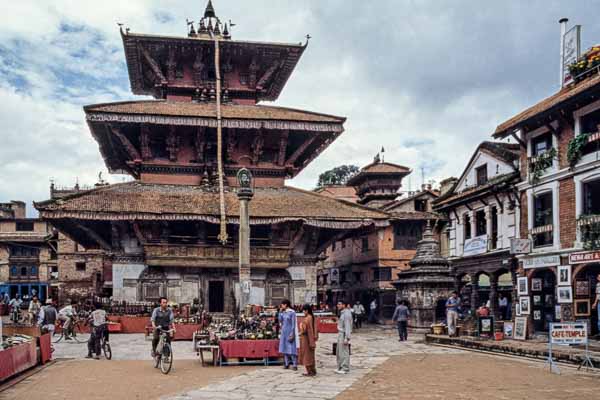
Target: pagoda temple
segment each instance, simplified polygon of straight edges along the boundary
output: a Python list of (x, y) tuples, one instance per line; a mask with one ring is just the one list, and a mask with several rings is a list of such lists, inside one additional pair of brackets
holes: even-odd
[(121, 31), (132, 93), (153, 96), (153, 100), (132, 101), (84, 106), (89, 128), (111, 173), (127, 173), (135, 179), (129, 182), (103, 186), (35, 204), (41, 216), (88, 249), (103, 249), (112, 256), (112, 281), (105, 282), (112, 290), (113, 299), (121, 301), (154, 301), (163, 295), (176, 302), (188, 303), (197, 297), (209, 312), (233, 312), (239, 287), (238, 264), (238, 234), (240, 222), (239, 185), (235, 176), (242, 167), (251, 171), (254, 195), (249, 205), (250, 231), (251, 302), (255, 304), (275, 304), (287, 297), (295, 304), (316, 300), (316, 265), (320, 255), (331, 242), (352, 230), (388, 224), (386, 213), (284, 185), (286, 180), (298, 174), (344, 131), (345, 118), (318, 113), (259, 104), (277, 99), (308, 45), (232, 40), (231, 27), (220, 22), (210, 1), (203, 16), (198, 22), (188, 22), (187, 37), (158, 36)]

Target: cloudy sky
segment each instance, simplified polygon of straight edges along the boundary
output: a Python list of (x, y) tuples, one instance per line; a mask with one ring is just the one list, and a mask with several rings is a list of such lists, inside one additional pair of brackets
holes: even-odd
[[(426, 179), (438, 182), (445, 177), (459, 175), (478, 142), (489, 139), (496, 125), (559, 89), (559, 17), (570, 17), (570, 23), (582, 24), (582, 48), (600, 43), (600, 1), (478, 1), (326, 0), (214, 0), (217, 15), (238, 25), (233, 30), (234, 39), (299, 42), (309, 33), (312, 37), (310, 44), (277, 104), (348, 117), (346, 132), (290, 184), (312, 189), (320, 172), (343, 163), (368, 164), (383, 145), (386, 160), (414, 168), (410, 183), (414, 189), (421, 183), (422, 168)], [(96, 183), (99, 171), (112, 182), (123, 181), (123, 176), (108, 176), (96, 144), (86, 126), (82, 106), (86, 104), (132, 99), (117, 22), (123, 22), (132, 32), (186, 35), (185, 18), (198, 20), (204, 9), (206, 0), (21, 0), (0, 1), (0, 202), (15, 199), (30, 201), (47, 199), (50, 179), (63, 186)]]

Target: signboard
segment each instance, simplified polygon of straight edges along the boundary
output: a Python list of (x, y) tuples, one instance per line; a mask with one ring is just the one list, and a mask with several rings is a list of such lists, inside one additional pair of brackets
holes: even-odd
[(331, 283), (335, 282), (339, 282), (339, 269), (337, 268), (331, 268), (330, 277), (330, 281)]
[(526, 254), (530, 252), (531, 250), (531, 241), (528, 239), (511, 238), (510, 241), (510, 254)]
[(563, 40), (563, 58), (562, 62), (563, 80), (562, 86), (565, 86), (573, 82), (574, 79), (569, 72), (569, 65), (577, 61), (580, 55), (580, 36), (581, 26), (577, 25), (565, 33)]
[(560, 255), (546, 255), (542, 256), (527, 258), (523, 259), (523, 267), (526, 269), (530, 269), (547, 267), (558, 266), (560, 263)]
[(306, 279), (306, 270), (304, 266), (296, 266), (294, 267), (289, 267), (287, 270), (289, 273), (293, 281), (297, 281), (299, 280), (301, 281)]
[(569, 264), (579, 264), (592, 262), (596, 262), (600, 261), (600, 251), (588, 251), (586, 252), (573, 253), (569, 255)]
[(487, 235), (483, 235), (475, 237), (465, 240), (463, 252), (463, 256), (471, 256), (485, 253), (487, 250)]
[(586, 344), (588, 339), (588, 331), (586, 323), (552, 323), (550, 327), (550, 339), (552, 344), (563, 345), (568, 345), (575, 344), (579, 345)]

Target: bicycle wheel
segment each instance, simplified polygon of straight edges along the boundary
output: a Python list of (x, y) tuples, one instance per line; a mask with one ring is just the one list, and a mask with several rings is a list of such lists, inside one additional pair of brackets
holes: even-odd
[(170, 343), (165, 343), (162, 351), (162, 355), (160, 359), (160, 367), (161, 371), (163, 374), (167, 374), (170, 372), (173, 362), (173, 358), (172, 349)]
[(83, 333), (82, 328), (83, 330), (82, 324), (78, 323), (72, 328), (71, 335), (72, 339), (73, 339), (78, 343), (83, 343), (88, 341), (82, 337)]
[(56, 333), (58, 332), (53, 332), (52, 337), (52, 341), (53, 343), (57, 343), (61, 341), (64, 335), (62, 329), (60, 334)]
[(103, 352), (107, 360), (111, 360), (112, 356), (112, 352), (111, 347), (109, 342), (104, 341), (103, 346)]

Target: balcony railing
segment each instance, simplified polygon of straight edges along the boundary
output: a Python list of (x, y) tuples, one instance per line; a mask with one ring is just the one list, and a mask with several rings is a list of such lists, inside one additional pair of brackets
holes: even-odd
[(548, 233), (553, 231), (553, 224), (549, 224), (545, 225), (533, 228), (530, 231), (531, 234), (534, 235), (545, 233)]

